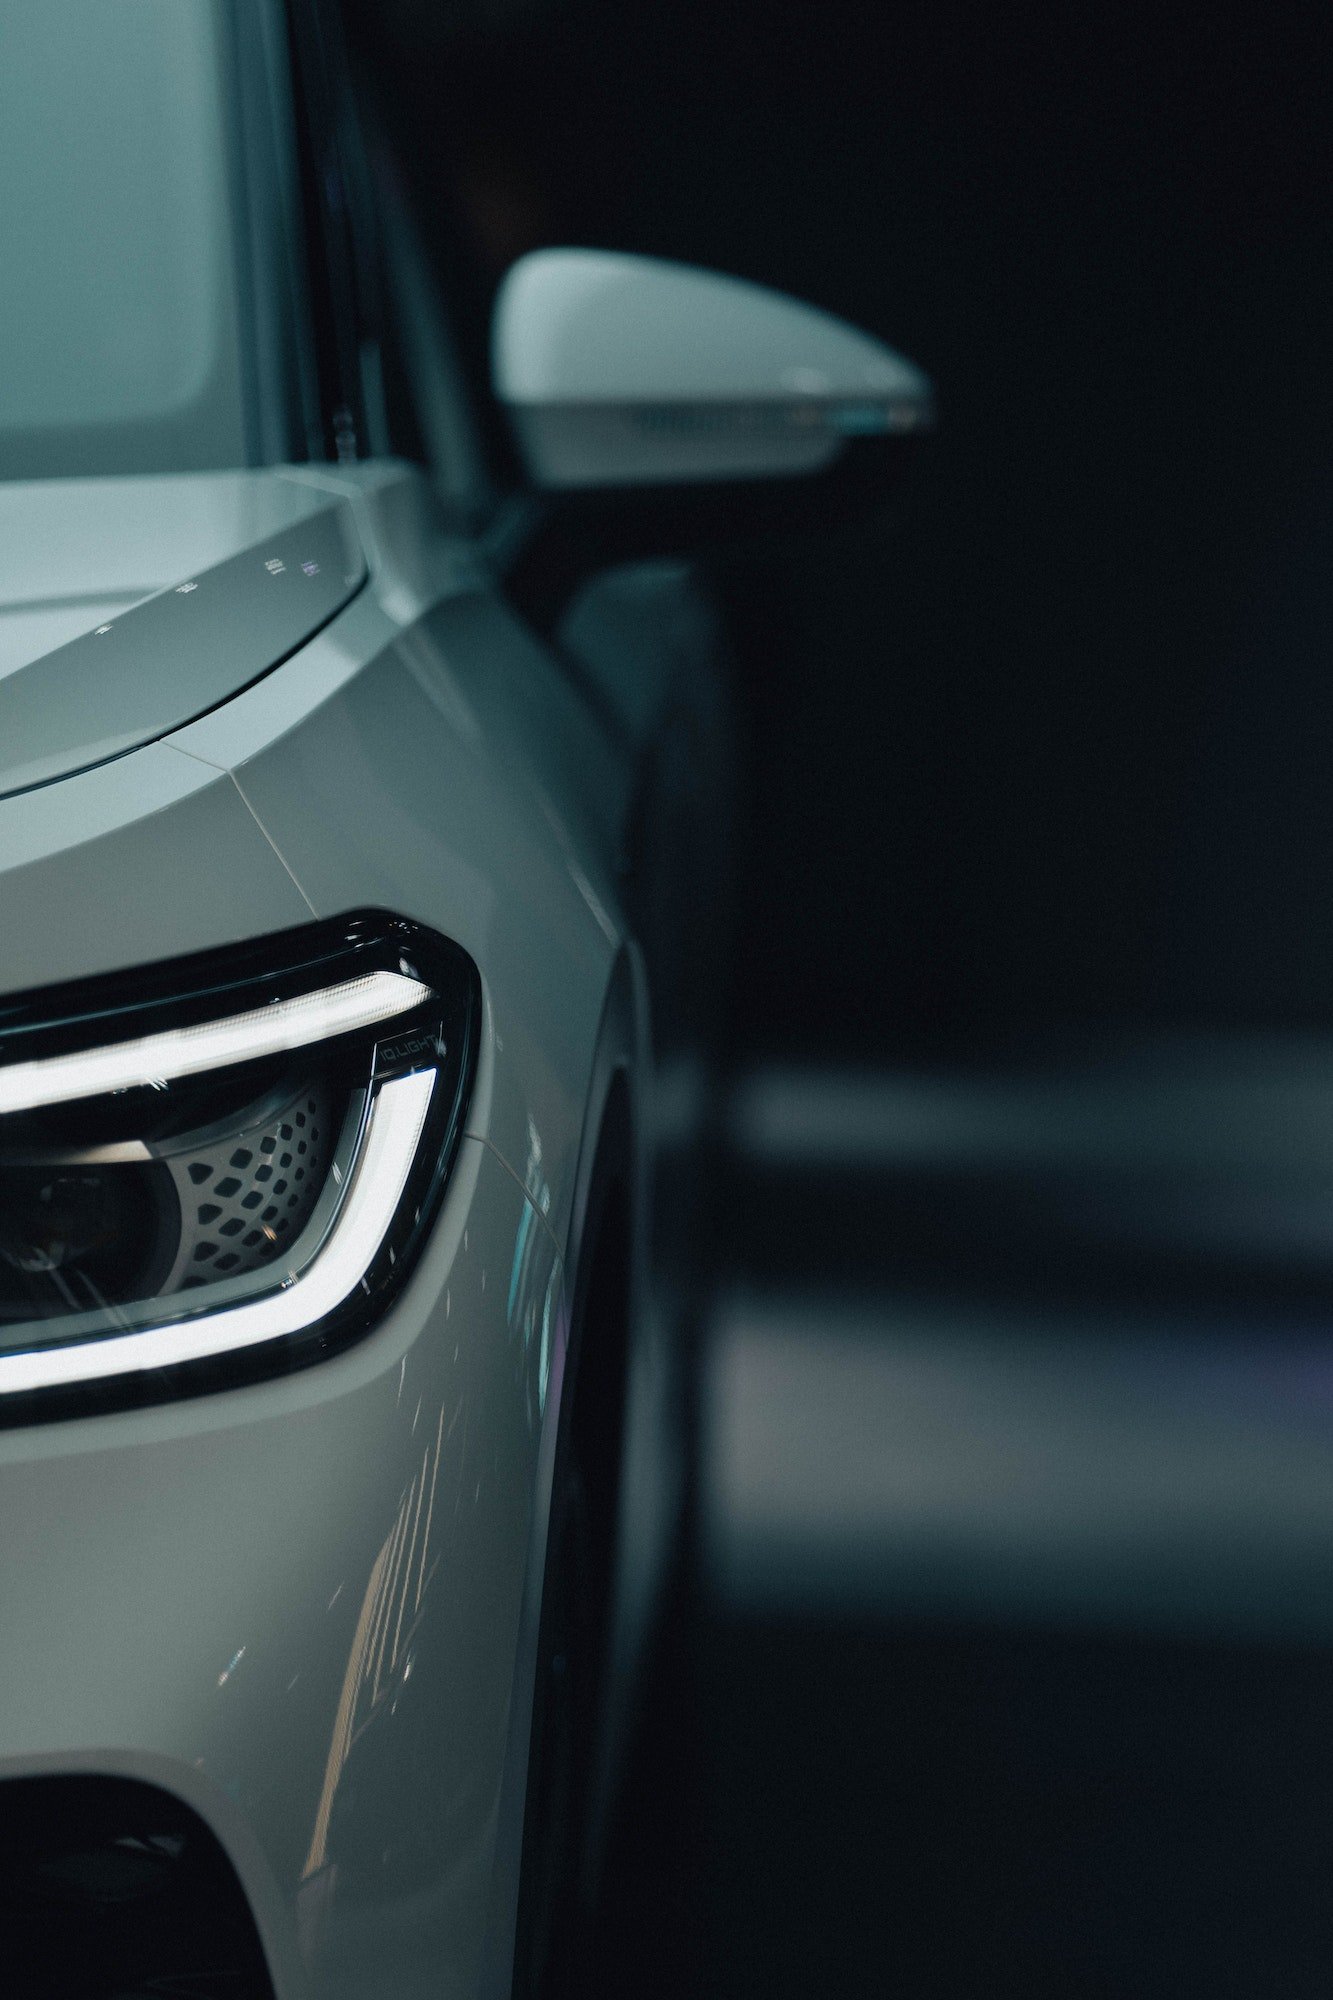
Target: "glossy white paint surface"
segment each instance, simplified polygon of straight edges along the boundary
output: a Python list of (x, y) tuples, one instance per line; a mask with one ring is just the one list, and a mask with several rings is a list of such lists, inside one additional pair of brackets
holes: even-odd
[(562, 1266), (603, 1008), (622, 941), (613, 846), (627, 778), (552, 662), (437, 529), (417, 477), (385, 466), (308, 477), (356, 497), (373, 583), (308, 646), (241, 696), (175, 736), (71, 780), (0, 802), (0, 992), (135, 966), (375, 905), (436, 928), (469, 950), (483, 977), (484, 1029), (466, 1136), (421, 1266), (385, 1322), (359, 1346), (287, 1379), (132, 1413), (0, 1432), (0, 1773), (113, 1770), (166, 1786), (201, 1812), (231, 1854), (262, 1929), (280, 2000), (502, 1994), (512, 1931), (547, 1495), (565, 1336)]
[(927, 400), (930, 386), (917, 366), (870, 335), (806, 303), (745, 280), (707, 269), (624, 252), (556, 248), (532, 252), (511, 266), (497, 295), (493, 339), (493, 379), (500, 399), (517, 404), (754, 401), (785, 395), (906, 396)]
[(380, 551), (371, 587), (300, 653), (234, 701), (172, 736), (171, 745), (230, 774), (314, 913), (324, 918), (360, 905), (390, 908), (464, 944), (481, 968), (485, 997), (484, 1057), (467, 1129), (490, 1139), (531, 1190), (561, 1242), (568, 1224), (589, 1067), (612, 964), (625, 939), (614, 870), (615, 841), (629, 780), (604, 737), (545, 651), (498, 596), (461, 570), (455, 548), (438, 534), (418, 481), (384, 469), (378, 486), (358, 497), (367, 545)]
[(159, 477), (0, 481), (0, 545), (5, 551), (0, 571), (0, 678), (32, 661), (159, 590), (223, 562), (315, 513), (322, 502), (308, 485), (274, 472), (218, 472)]
[(934, 391), (920, 368), (870, 335), (796, 299), (715, 271), (622, 252), (554, 248), (531, 252), (512, 265), (497, 294), (492, 330), (492, 380), (533, 483), (553, 489), (799, 476), (816, 472), (836, 460), (850, 437), (886, 435), (930, 426)]
[(44, 1769), (101, 1770), (148, 1778), (186, 1798), (219, 1833), (242, 1877), (274, 1965), (280, 2000), (304, 1993), (339, 1999), (474, 1992), (481, 1959), (532, 1519), (546, 1377), (563, 1330), (556, 1246), (491, 1149), (467, 1140), (424, 1263), (388, 1321), (360, 1347), (288, 1379), (144, 1412), (0, 1434), (0, 1585), (7, 1611), (0, 1643), (0, 1776)]
[(0, 989), (9, 992), (140, 964), (294, 926), (310, 919), (310, 908), (228, 777), (158, 743), (61, 783), (0, 801), (0, 886), (5, 920), (0, 929)]

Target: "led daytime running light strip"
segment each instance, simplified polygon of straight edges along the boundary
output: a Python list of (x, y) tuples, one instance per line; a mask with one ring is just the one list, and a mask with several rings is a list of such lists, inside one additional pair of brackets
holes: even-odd
[(282, 1291), (189, 1321), (65, 1346), (0, 1355), (0, 1396), (63, 1386), (199, 1360), (301, 1332), (339, 1306), (356, 1289), (378, 1251), (401, 1200), (418, 1146), (435, 1081), (435, 1072), (426, 1069), (383, 1084), (377, 1093), (359, 1160), (332, 1237), (308, 1268)]
[(222, 1067), (282, 1053), (388, 1020), (431, 997), (431, 989), (416, 979), (399, 973), (376, 972), (292, 999), (277, 1001), (245, 1013), (65, 1055), (17, 1063), (0, 1069), (0, 1114), (24, 1111), (134, 1087), (170, 1082)]

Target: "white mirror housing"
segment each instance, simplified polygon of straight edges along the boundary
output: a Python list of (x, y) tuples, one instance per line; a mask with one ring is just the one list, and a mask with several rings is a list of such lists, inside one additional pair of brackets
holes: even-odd
[(915, 365), (886, 346), (825, 313), (753, 284), (697, 268), (619, 253), (550, 249), (525, 256), (506, 274), (493, 319), (492, 377), (530, 480), (547, 491), (787, 479), (829, 470), (855, 440), (885, 439), (931, 426), (935, 412), (931, 383)]

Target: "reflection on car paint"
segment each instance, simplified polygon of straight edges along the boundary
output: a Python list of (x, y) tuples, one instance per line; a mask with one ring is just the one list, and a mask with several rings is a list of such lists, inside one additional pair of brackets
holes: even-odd
[[(531, 1498), (516, 1487), (493, 1443), (499, 1382), (484, 1349), (498, 1338), (507, 1342), (519, 1373), (506, 1406), (522, 1429), (524, 1458), (536, 1449), (562, 1322), (563, 1273), (553, 1240), (531, 1198), (521, 1198), (512, 1179), (514, 1202), (507, 1294), (484, 1309), (481, 1260), (467, 1237), (440, 1303), (438, 1324), (464, 1325), (462, 1337), (415, 1348), (399, 1367), (393, 1406), (412, 1449), (392, 1513), (369, 1557), (333, 1711), (320, 1786), (300, 1873), (305, 1951), (325, 1964), (338, 1953), (342, 1919), (371, 1892), (379, 1899), (455, 1875), (466, 1854), (480, 1866), (492, 1835), (495, 1799), (473, 1793), (473, 1760), (431, 1772), (422, 1767), (423, 1709), (473, 1710), (474, 1724), (502, 1730), (509, 1694), (497, 1686), (478, 1712), (477, 1693), (465, 1684), (470, 1662), (459, 1653), (452, 1607), (475, 1555), (475, 1531), (462, 1525), (471, 1515), (522, 1508), (524, 1535)], [(528, 1179), (541, 1198), (540, 1145), (534, 1129)], [(423, 1785), (434, 1798), (433, 1810), (419, 1811), (413, 1793)], [(466, 1312), (452, 1313), (459, 1282), (471, 1293)], [(509, 1617), (502, 1589), (495, 1615)]]

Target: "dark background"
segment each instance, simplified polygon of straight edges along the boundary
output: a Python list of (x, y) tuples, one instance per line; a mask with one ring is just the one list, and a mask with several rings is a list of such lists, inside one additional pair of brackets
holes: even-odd
[[(1171, 1028), (1326, 1029), (1333, 992), (1333, 268), (1329, 31), (1321, 10), (869, 5), (846, 0), (512, 0), (506, 5), (348, 0), (349, 26), (481, 379), (491, 295), (510, 260), (543, 243), (621, 247), (712, 265), (809, 298), (903, 348), (936, 379), (943, 424), (895, 500), (873, 518), (718, 568), (736, 653), (747, 783), (731, 1053), (741, 1078), (763, 1063), (873, 1075), (922, 1060), (978, 1071), (999, 1048), (1052, 1046), (1070, 1026), (1130, 1038)], [(687, 1572), (660, 1645), (585, 1990), (602, 1994), (1313, 1995), (1330, 1991), (1330, 1681), (1322, 1652), (1152, 1633), (913, 1620), (862, 1595), (736, 1609)], [(721, 1206), (716, 1306), (701, 1305), (703, 1381), (737, 1291), (801, 1306), (814, 1343), (856, 1311), (888, 1341), (901, 1301), (901, 1185), (888, 1179), (773, 1182), (740, 1161)], [(824, 1272), (799, 1266), (801, 1238), (825, 1246)]]
[(715, 266), (794, 292), (898, 344), (937, 379), (944, 425), (894, 511), (731, 573), (752, 766), (742, 1030), (781, 1051), (819, 1045), (873, 1058), (906, 1036), (970, 1042), (1074, 1019), (1282, 1020), (1325, 1012), (1333, 878), (1319, 718), (1327, 718), (1333, 412), (1328, 28), (1321, 9), (899, 6), (836, 0), (568, 0), (488, 8), (433, 0), (352, 1), (350, 19), (480, 373), (491, 291), (513, 256), (544, 242), (628, 248)]

